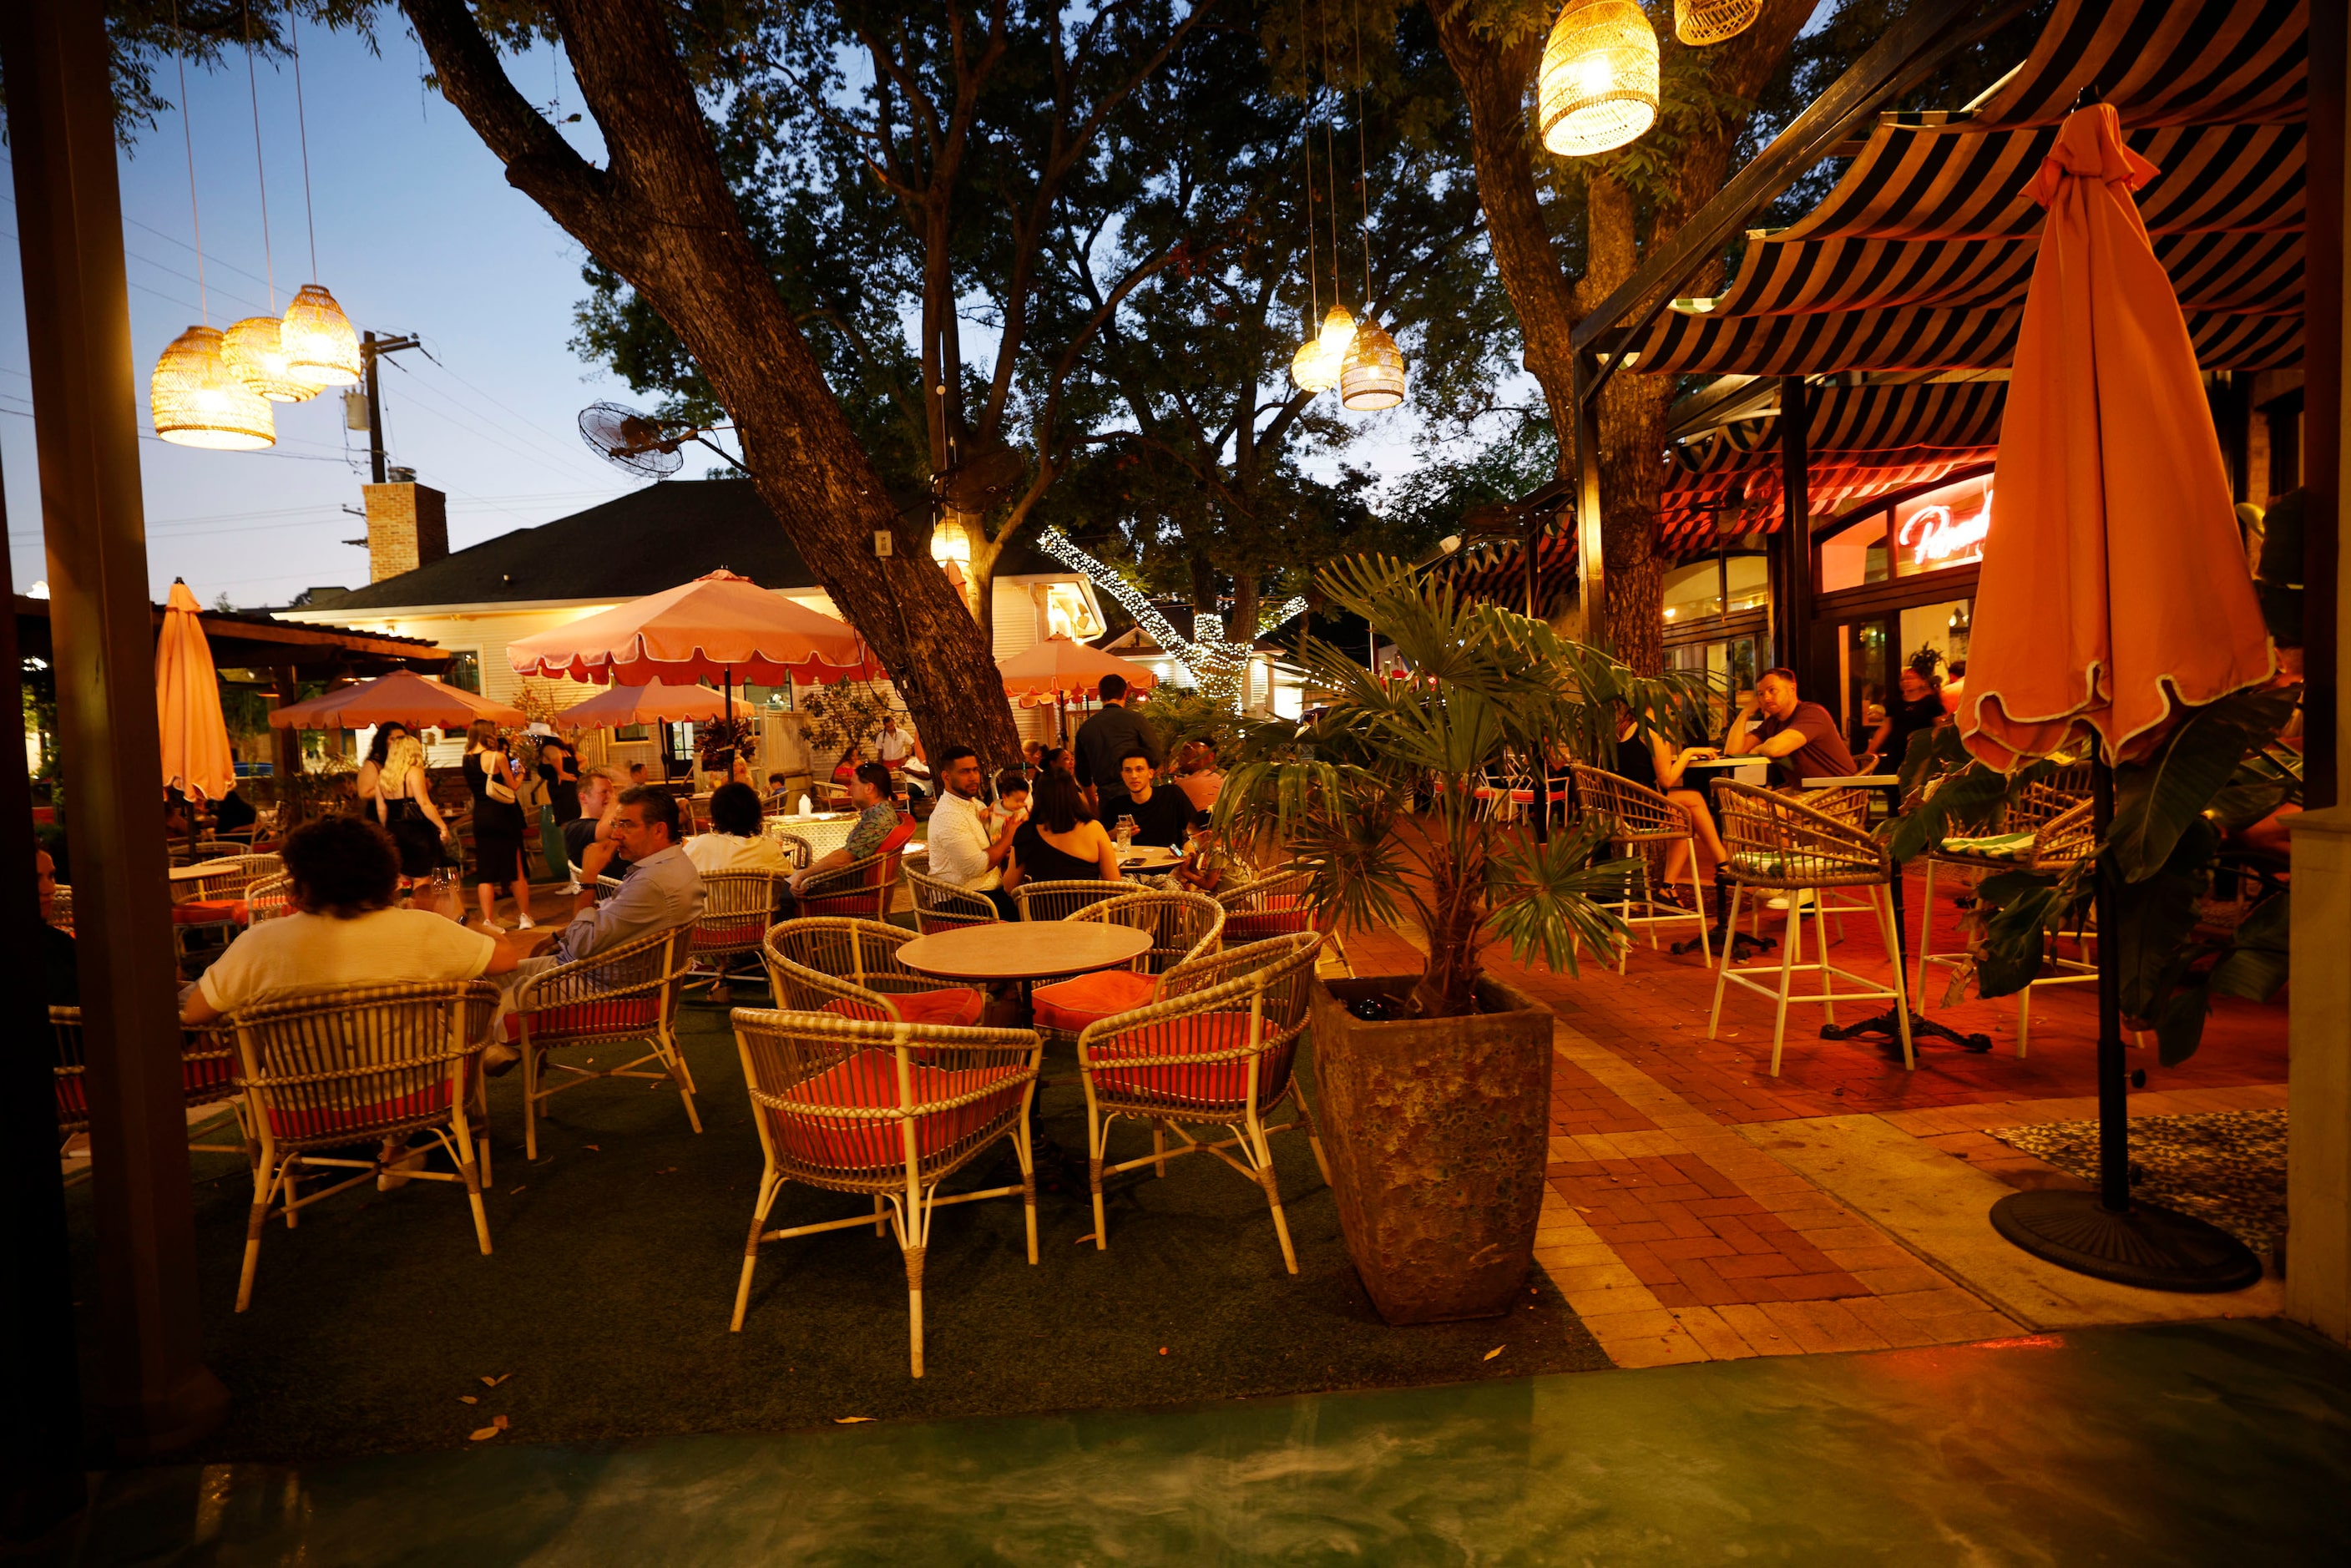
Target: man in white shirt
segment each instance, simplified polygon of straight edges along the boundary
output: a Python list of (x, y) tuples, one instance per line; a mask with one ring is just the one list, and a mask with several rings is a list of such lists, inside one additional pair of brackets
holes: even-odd
[(1008, 823), (1001, 833), (991, 834), (988, 810), (979, 799), (982, 773), (976, 753), (967, 746), (953, 746), (944, 751), (938, 772), (944, 793), (929, 820), (928, 844), (929, 875), (988, 897), (1006, 920), (1018, 917), (1011, 898), (1001, 891), (1001, 868), (1010, 851), (1013, 824)]
[(882, 719), (882, 728), (874, 742), (876, 759), (904, 779), (910, 804), (922, 796), (920, 782), (930, 777), (922, 745), (910, 729), (902, 728), (894, 714), (885, 713)]

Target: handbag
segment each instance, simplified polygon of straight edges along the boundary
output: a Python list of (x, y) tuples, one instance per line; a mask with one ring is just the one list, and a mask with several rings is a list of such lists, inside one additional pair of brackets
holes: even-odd
[(502, 803), (515, 804), (518, 798), (513, 789), (496, 778), (487, 778), (485, 782), (485, 793), (489, 800)]

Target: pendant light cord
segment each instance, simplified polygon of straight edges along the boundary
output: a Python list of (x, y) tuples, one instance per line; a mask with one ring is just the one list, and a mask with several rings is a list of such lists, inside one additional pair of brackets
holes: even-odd
[(315, 284), (319, 275), (316, 250), (315, 222), (310, 186), (310, 176), (307, 148), (307, 118), (303, 101), (297, 23), (294, 13), (290, 8), (287, 14), (288, 29), (298, 103), (298, 127), (300, 140), (306, 214), (311, 264), (310, 279)]
[[(1334, 306), (1343, 302), (1339, 271), (1335, 146), (1335, 112), (1325, 118), (1326, 153), (1331, 195), (1332, 255), (1333, 269)], [(1326, 85), (1331, 83), (1329, 25), (1329, 0), (1325, 0), (1322, 12), (1321, 37), (1323, 60), (1323, 78)]]
[(1362, 234), (1365, 279), (1364, 308), (1367, 321), (1373, 317), (1372, 267), (1369, 237), (1371, 220), (1369, 195), (1367, 144), (1364, 111), (1364, 78), (1360, 24), (1360, 0), (1350, 0), (1357, 79), (1355, 86), (1358, 117), (1359, 159), (1363, 218)]
[(176, 0), (172, 0), (171, 15), (174, 37), (174, 59), (177, 68), (183, 133), (190, 183), (192, 219), (200, 296), (200, 312), (204, 325), (209, 326), (208, 298), (204, 279), (204, 254), (202, 250), (200, 215), (197, 198), (191, 124), (184, 68), (184, 45), (180, 25)]
[(1319, 300), (1319, 266), (1316, 248), (1315, 228), (1311, 210), (1314, 190), (1311, 164), (1311, 99), (1310, 95), (1301, 122), (1305, 171), (1305, 203), (1304, 213), (1309, 240), (1309, 272), (1311, 311), (1307, 325), (1308, 335), (1311, 339), (1319, 329), (1322, 315)]
[(251, 99), (256, 153), (256, 171), (265, 246), (266, 296), (269, 314), (276, 315), (274, 286), (274, 255), (272, 251), (266, 198), (266, 170), (257, 100), (257, 83), (250, 26), (250, 0), (243, 6), (244, 39), (247, 55), (249, 96)]

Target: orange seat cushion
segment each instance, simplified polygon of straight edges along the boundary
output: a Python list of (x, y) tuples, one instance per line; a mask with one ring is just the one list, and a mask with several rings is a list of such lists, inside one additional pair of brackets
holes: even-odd
[(1151, 1000), (1158, 977), (1125, 970), (1108, 970), (1085, 975), (1032, 989), (1036, 1027), (1075, 1034), (1094, 1021), (1140, 1008)]
[(1275, 894), (1265, 899), (1261, 910), (1229, 913), (1224, 935), (1227, 946), (1238, 946), (1282, 935), (1304, 932), (1310, 928), (1309, 913), (1302, 898), (1294, 894)]
[(246, 900), (202, 900), (186, 902), (172, 906), (172, 918), (176, 925), (244, 924), (248, 916)]
[[(961, 987), (888, 995), (902, 1021), (966, 1028), (979, 1023), (984, 1009), (984, 997), (975, 988)], [(891, 1021), (885, 1012), (870, 1003), (849, 998), (834, 998), (819, 1010), (834, 1016), (866, 1021)]]
[(291, 1107), (273, 1105), (266, 1112), (269, 1129), (275, 1137), (307, 1139), (347, 1130), (360, 1132), (386, 1123), (429, 1115), (446, 1111), (449, 1104), (448, 1080), (441, 1076), (430, 1083), (388, 1100), (349, 1107)]
[[(1135, 1093), (1207, 1105), (1240, 1103), (1246, 1100), (1256, 1057), (1197, 1062), (1178, 1061), (1145, 1066), (1120, 1066), (1120, 1058), (1184, 1057), (1244, 1050), (1249, 1045), (1250, 1016), (1246, 1012), (1218, 1011), (1175, 1019), (1124, 1031), (1092, 1049), (1092, 1074), (1099, 1087), (1112, 1093)], [(1271, 1094), (1270, 1085), (1260, 1085), (1260, 1104)]]
[(651, 1032), (658, 1026), (661, 998), (656, 995), (625, 997), (604, 1001), (575, 1002), (530, 1013), (529, 1029), (534, 1040), (546, 1041), (566, 1036), (611, 1033), (625, 1030)]
[[(772, 1135), (789, 1155), (809, 1165), (833, 1169), (866, 1169), (904, 1165), (904, 1152), (899, 1124), (893, 1120), (841, 1117), (818, 1114), (818, 1107), (883, 1108), (900, 1105), (895, 1052), (873, 1049), (859, 1051), (825, 1071), (783, 1092), (786, 1107), (764, 1107)], [(918, 1117), (915, 1124), (917, 1150), (925, 1158), (948, 1148), (1019, 1104), (1023, 1087), (1017, 1066), (947, 1071), (917, 1061), (910, 1067), (914, 1104), (960, 1097), (1000, 1082), (1001, 1087), (966, 1104)]]
[(697, 920), (693, 931), (690, 946), (695, 951), (715, 950), (737, 950), (759, 945), (769, 923), (765, 913), (721, 921)]

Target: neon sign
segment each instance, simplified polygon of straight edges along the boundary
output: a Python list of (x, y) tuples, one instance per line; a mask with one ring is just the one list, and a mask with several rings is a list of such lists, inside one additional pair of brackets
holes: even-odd
[(1992, 493), (1987, 486), (1980, 509), (1968, 517), (1956, 517), (1950, 507), (1939, 504), (1921, 507), (1900, 527), (1896, 544), (1911, 552), (1914, 567), (1938, 567), (1962, 564), (1981, 559), (1982, 547), (1989, 531)]

